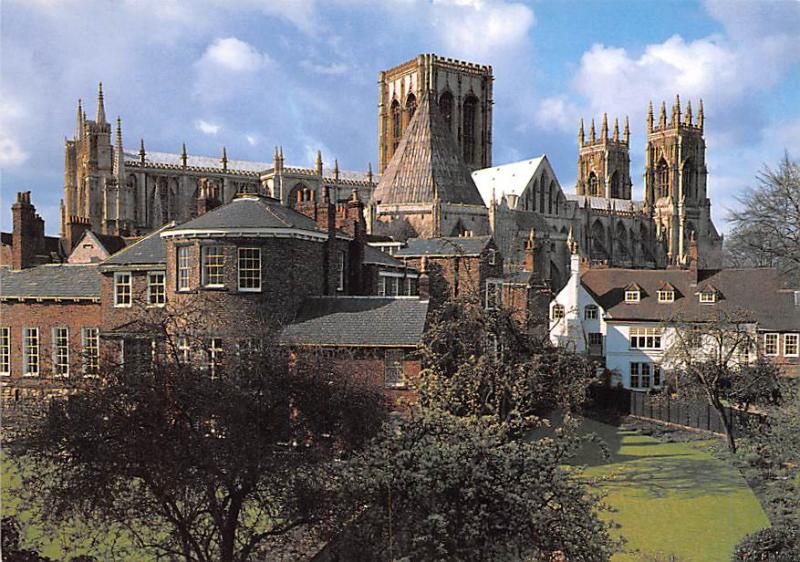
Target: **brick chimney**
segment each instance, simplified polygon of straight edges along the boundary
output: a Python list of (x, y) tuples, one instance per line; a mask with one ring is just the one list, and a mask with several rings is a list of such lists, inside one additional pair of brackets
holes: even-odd
[(17, 193), (16, 201), (12, 206), (12, 269), (19, 270), (34, 265), (34, 259), (37, 253), (42, 251), (44, 247), (44, 221), (36, 214), (35, 207), (31, 204), (30, 191)]
[(351, 198), (346, 205), (344, 219), (339, 227), (353, 237), (353, 241), (350, 244), (350, 249), (349, 253), (350, 261), (349, 265), (350, 289), (351, 294), (361, 294), (363, 287), (362, 271), (363, 269), (363, 259), (366, 243), (366, 223), (363, 212), (364, 206), (358, 195), (357, 189), (353, 189)]
[(535, 269), (535, 259), (536, 239), (535, 230), (531, 229), (529, 236), (526, 242), (524, 262), (524, 270), (527, 272), (533, 272)]
[(68, 219), (64, 234), (66, 241), (67, 251), (71, 252), (74, 248), (85, 232), (91, 228), (91, 220), (88, 218), (71, 215)]

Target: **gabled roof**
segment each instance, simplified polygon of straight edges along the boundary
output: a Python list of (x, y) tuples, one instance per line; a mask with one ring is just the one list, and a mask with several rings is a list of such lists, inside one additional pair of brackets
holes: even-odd
[[(800, 330), (800, 307), (793, 305), (793, 292), (783, 289), (779, 273), (773, 268), (753, 268), (693, 271), (689, 270), (591, 269), (581, 275), (581, 284), (605, 311), (609, 320), (653, 321), (660, 322), (675, 316), (688, 321), (708, 321), (719, 309), (727, 312), (749, 311), (762, 329), (787, 330)], [(714, 286), (723, 297), (712, 305), (700, 303), (696, 295), (705, 286)], [(636, 304), (626, 304), (624, 300), (625, 287), (635, 283), (643, 289), (642, 299)], [(676, 292), (674, 302), (658, 303), (657, 290), (666, 284), (672, 285)]]
[(443, 203), (463, 204), (484, 206), (481, 196), (464, 161), (453, 136), (440, 113), (437, 104), (432, 102), (429, 94), (425, 92), (397, 148), (372, 195), (373, 203), (385, 204), (432, 203), (437, 197)]
[(101, 265), (106, 266), (143, 265), (154, 265), (166, 263), (166, 256), (165, 243), (161, 237), (161, 233), (174, 226), (174, 223), (170, 223), (151, 233), (105, 260)]
[(472, 172), (472, 177), (486, 205), (490, 205), (493, 197), (499, 200), (505, 195), (521, 196), (534, 177), (540, 169), (548, 170), (550, 178), (557, 182), (556, 176), (545, 154), (538, 157), (483, 169)]
[(4, 267), (0, 269), (0, 298), (5, 299), (31, 298), (96, 299), (100, 298), (100, 277), (97, 264), (46, 264), (40, 266), (14, 271)]
[(223, 233), (227, 231), (240, 231), (249, 229), (286, 230), (297, 230), (309, 232), (318, 235), (325, 232), (319, 228), (314, 220), (290, 208), (283, 206), (278, 200), (255, 194), (240, 194), (230, 202), (214, 209), (173, 229), (167, 234), (176, 235), (189, 231), (213, 231)]
[(446, 237), (429, 239), (417, 238), (410, 238), (405, 248), (401, 248), (395, 253), (395, 257), (406, 257), (439, 256), (443, 257), (456, 256), (472, 257), (479, 256), (491, 240), (492, 236), (476, 236), (474, 237)]
[(330, 297), (312, 297), (304, 301), (295, 322), (285, 327), (280, 338), (283, 343), (301, 345), (379, 347), (415, 347), (422, 340), (428, 309), (428, 301), (414, 298)]

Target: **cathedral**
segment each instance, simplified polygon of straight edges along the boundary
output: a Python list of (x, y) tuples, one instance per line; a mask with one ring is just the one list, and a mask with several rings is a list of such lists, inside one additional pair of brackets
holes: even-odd
[[(684, 112), (677, 96), (670, 110), (662, 103), (657, 121), (651, 104), (648, 116), (643, 201), (634, 201), (630, 167), (630, 127), (627, 119), (610, 124), (604, 114), (598, 132), (592, 119), (587, 133), (581, 120), (578, 136), (577, 179), (574, 193), (565, 193), (546, 155), (497, 166), (492, 165), (492, 67), (426, 54), (380, 73), (378, 97), (378, 173), (339, 170), (338, 162), (326, 167), (319, 152), (313, 168), (285, 165), (282, 148), (276, 148), (270, 162), (231, 160), (223, 146), (218, 157), (189, 155), (185, 144), (175, 153), (148, 151), (142, 139), (137, 150), (124, 146), (121, 122), (117, 118), (115, 135), (107, 118), (101, 84), (94, 119), (88, 119), (79, 100), (74, 138), (66, 141), (64, 194), (61, 217), (62, 238), (72, 247), (86, 230), (123, 237), (142, 236), (170, 222), (191, 220), (207, 200), (211, 207), (232, 201), (238, 193), (262, 193), (291, 208), (310, 205), (326, 196), (342, 206), (355, 195), (365, 203), (366, 227), (375, 246), (403, 245), (410, 238), (492, 236), (503, 257), (508, 276), (524, 269), (527, 255), (533, 250), (535, 275), (558, 291), (569, 275), (570, 252), (567, 241), (572, 238), (586, 267), (683, 268), (695, 259), (699, 268), (720, 268), (722, 239), (712, 221), (707, 197), (703, 107), (700, 101), (695, 119), (690, 102)], [(689, 253), (690, 241), (696, 241), (696, 256)]]

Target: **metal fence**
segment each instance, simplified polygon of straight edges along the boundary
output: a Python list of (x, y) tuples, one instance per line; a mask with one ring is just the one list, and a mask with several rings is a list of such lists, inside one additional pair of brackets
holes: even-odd
[[(594, 387), (590, 393), (595, 408), (611, 411), (620, 415), (629, 415), (666, 423), (723, 434), (724, 430), (721, 418), (711, 405), (703, 401), (678, 400), (664, 394), (652, 394), (619, 388)], [(733, 415), (733, 434), (741, 434), (749, 424), (760, 421), (758, 414), (746, 413), (726, 407), (726, 416)]]

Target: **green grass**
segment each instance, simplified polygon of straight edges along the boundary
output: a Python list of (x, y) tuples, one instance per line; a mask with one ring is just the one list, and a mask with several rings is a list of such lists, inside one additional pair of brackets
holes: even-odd
[(679, 443), (664, 443), (635, 431), (615, 427), (591, 420), (584, 420), (583, 431), (597, 433), (609, 446), (611, 458), (605, 459), (596, 444), (586, 444), (575, 464), (587, 464), (587, 476), (607, 478), (600, 485), (608, 494), (606, 501), (615, 511), (604, 515), (622, 527), (618, 530), (627, 540), (625, 551), (614, 556), (613, 562), (631, 562), (641, 560), (638, 553), (676, 555), (680, 561), (705, 562), (728, 562), (735, 546), (745, 535), (768, 526), (769, 522), (755, 495), (735, 468), (709, 454), (709, 441), (694, 441)]

